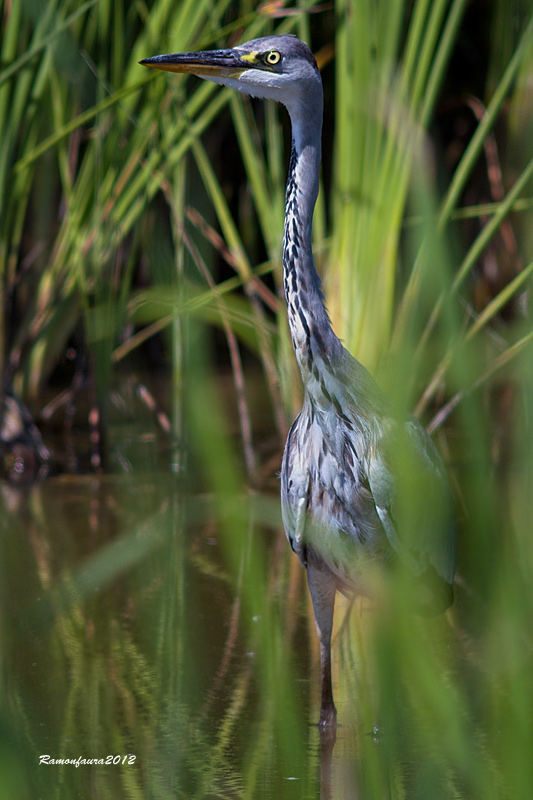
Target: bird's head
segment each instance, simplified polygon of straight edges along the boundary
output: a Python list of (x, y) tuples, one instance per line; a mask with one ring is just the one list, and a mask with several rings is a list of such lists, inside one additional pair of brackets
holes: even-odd
[(231, 87), (255, 97), (270, 99), (280, 102), (287, 107), (291, 116), (298, 116), (304, 106), (311, 106), (319, 102), (321, 115), (322, 92), (320, 75), (313, 55), (305, 43), (290, 35), (279, 35), (255, 39), (231, 49), (204, 51), (154, 56), (143, 60), (139, 64), (156, 69), (182, 73), (189, 73), (210, 81)]

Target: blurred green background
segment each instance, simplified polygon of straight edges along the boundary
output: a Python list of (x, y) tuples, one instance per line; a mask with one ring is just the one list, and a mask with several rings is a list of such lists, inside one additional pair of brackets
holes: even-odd
[[(298, 4), (165, 0), (2, 0), (0, 98), (0, 353), (2, 376), (2, 472), (0, 798), (107, 798), (530, 798), (533, 779), (532, 329), (530, 300), (533, 241), (533, 14), (529, 0), (361, 0)], [(315, 51), (325, 85), (323, 178), (314, 224), (315, 252), (334, 329), (390, 393), (427, 424), (447, 464), (458, 502), (459, 550), (456, 603), (444, 618), (426, 621), (408, 615), (401, 590), (388, 614), (339, 603), (334, 651), (339, 730), (334, 749), (319, 738), (317, 647), (303, 573), (281, 530), (277, 478), (286, 431), (301, 404), (302, 391), (291, 349), (281, 288), (281, 235), (290, 133), (285, 111), (190, 77), (156, 74), (137, 65), (146, 56), (229, 45), (262, 35), (286, 32), (300, 35)], [(115, 759), (104, 765), (38, 765), (41, 754), (60, 759)]]

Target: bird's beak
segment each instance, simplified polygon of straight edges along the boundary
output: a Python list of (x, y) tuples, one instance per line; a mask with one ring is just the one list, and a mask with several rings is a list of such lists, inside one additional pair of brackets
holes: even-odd
[(156, 69), (180, 73), (187, 73), (202, 77), (223, 77), (238, 78), (246, 70), (253, 66), (249, 54), (245, 54), (243, 58), (239, 57), (234, 50), (226, 49), (154, 56), (140, 61), (141, 65)]

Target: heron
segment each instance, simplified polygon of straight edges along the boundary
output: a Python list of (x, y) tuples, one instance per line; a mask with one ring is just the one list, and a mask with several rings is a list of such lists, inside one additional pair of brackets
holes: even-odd
[(315, 58), (306, 43), (289, 34), (255, 39), (228, 49), (158, 55), (139, 62), (146, 67), (180, 73), (187, 73), (258, 98), (274, 100), (286, 106), (291, 121), (292, 143), (287, 182), (282, 252), (284, 289), (291, 338), (304, 389), (302, 409), (288, 432), (281, 468), (281, 503), (283, 524), (289, 543), (305, 567), (319, 641), (321, 681), (320, 728), (334, 731), (337, 716), (332, 687), (331, 643), (336, 593), (370, 595), (373, 565), (399, 562), (413, 577), (413, 582), (420, 590), (420, 606), (438, 614), (452, 604), (456, 546), (452, 493), (440, 454), (420, 422), (402, 410), (362, 365), (345, 348), (333, 330), (324, 302), (321, 280), (315, 267), (312, 245), (312, 220), (319, 189), (323, 111), (323, 85)]

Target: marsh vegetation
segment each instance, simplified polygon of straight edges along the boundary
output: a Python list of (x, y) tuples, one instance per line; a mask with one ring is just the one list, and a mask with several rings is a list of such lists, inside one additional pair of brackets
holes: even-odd
[[(338, 1), (333, 5), (166, 0), (126, 3), (119, 0), (3, 0), (0, 85), (0, 354), (3, 383), (2, 464), (2, 736), (0, 797), (301, 798), (530, 798), (533, 734), (532, 339), (533, 16), (527, 0)], [(152, 74), (136, 63), (151, 54), (213, 48), (275, 32), (295, 32), (316, 52), (326, 91), (323, 179), (314, 225), (315, 251), (334, 328), (346, 345), (429, 428), (446, 462), (456, 492), (459, 539), (457, 601), (446, 617), (426, 622), (406, 614), (401, 586), (387, 615), (359, 603), (338, 610), (334, 676), (340, 726), (334, 752), (325, 754), (319, 739), (317, 650), (304, 577), (281, 532), (277, 476), (286, 429), (301, 405), (301, 386), (291, 349), (281, 288), (281, 244), (288, 137), (285, 112), (196, 79)], [(40, 754), (62, 759), (121, 757), (120, 763), (96, 766), (38, 765)]]

